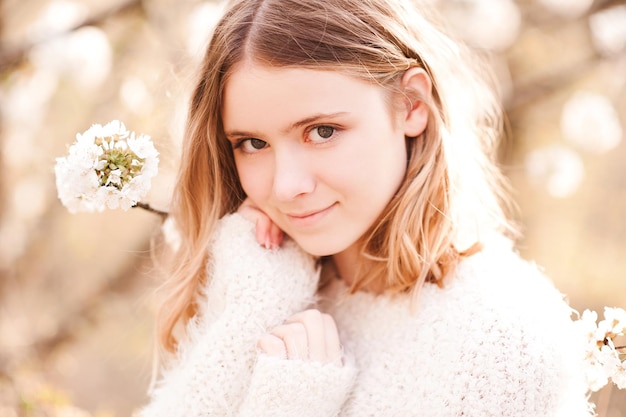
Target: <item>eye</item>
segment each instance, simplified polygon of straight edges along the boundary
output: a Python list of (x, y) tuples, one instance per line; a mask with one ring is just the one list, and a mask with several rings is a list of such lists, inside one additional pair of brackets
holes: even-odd
[(318, 142), (324, 142), (332, 138), (336, 131), (336, 129), (331, 126), (322, 125), (313, 128), (309, 132), (309, 137), (311, 141), (315, 143)]
[(267, 142), (260, 139), (254, 138), (248, 138), (250, 139), (245, 139), (239, 142), (236, 147), (237, 148), (241, 147), (242, 151), (246, 153), (254, 153), (267, 147)]

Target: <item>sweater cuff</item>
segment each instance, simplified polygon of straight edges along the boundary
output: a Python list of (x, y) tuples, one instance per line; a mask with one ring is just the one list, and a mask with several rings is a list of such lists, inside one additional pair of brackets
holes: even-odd
[(261, 353), (258, 358), (247, 395), (240, 409), (239, 417), (289, 416), (308, 417), (332, 417), (338, 414), (352, 387), (356, 373), (354, 366), (347, 364), (340, 366), (311, 361), (282, 359)]

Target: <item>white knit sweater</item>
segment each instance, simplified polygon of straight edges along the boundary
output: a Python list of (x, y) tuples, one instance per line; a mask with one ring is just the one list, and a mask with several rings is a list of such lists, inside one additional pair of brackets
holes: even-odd
[[(346, 294), (346, 286), (336, 279), (316, 295), (319, 272), (314, 260), (288, 240), (275, 252), (260, 247), (254, 239), (254, 225), (235, 213), (221, 220), (211, 245), (210, 279), (199, 315), (189, 324), (187, 339), (181, 344), (176, 362), (169, 367), (152, 395), (151, 403), (140, 411), (140, 417), (253, 416), (340, 417), (461, 416), (578, 417), (591, 415), (578, 359), (578, 344), (573, 336), (569, 310), (562, 297), (534, 266), (521, 260), (503, 238), (487, 244), (484, 250), (461, 263), (442, 288), (427, 284), (412, 305), (410, 295), (373, 295), (368, 293)], [(258, 337), (291, 315), (312, 305), (334, 316), (345, 351), (344, 366), (275, 358), (256, 352), (255, 345)]]

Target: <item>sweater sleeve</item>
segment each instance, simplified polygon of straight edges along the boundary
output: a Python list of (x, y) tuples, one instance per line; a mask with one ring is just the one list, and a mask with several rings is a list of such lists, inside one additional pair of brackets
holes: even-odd
[(352, 387), (356, 371), (350, 363), (346, 363), (341, 367), (334, 364), (324, 364), (316, 362), (297, 360), (286, 360), (261, 354), (258, 359), (248, 392), (240, 410), (239, 417), (259, 417), (282, 416), (315, 417), (333, 417), (337, 416)]
[(254, 237), (254, 225), (237, 213), (219, 220), (210, 248), (211, 260), (207, 268), (210, 279), (199, 314), (189, 322), (185, 339), (180, 345), (175, 363), (167, 369), (151, 395), (151, 402), (139, 412), (139, 417), (156, 417), (235, 416), (249, 384), (257, 354), (255, 346), (259, 336), (291, 315), (306, 308), (313, 300), (319, 275), (314, 259), (305, 253), (292, 241), (286, 240), (278, 250), (267, 250), (258, 245)]

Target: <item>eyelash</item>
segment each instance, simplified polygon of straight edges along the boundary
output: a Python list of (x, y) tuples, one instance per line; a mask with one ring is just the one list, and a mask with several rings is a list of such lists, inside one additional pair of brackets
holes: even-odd
[(311, 133), (320, 128), (329, 128), (333, 131), (330, 137), (328, 138), (321, 138), (324, 140), (318, 143), (311, 141), (313, 144), (317, 144), (321, 145), (326, 144), (335, 140), (337, 135), (341, 130), (339, 127), (333, 125), (325, 124), (319, 124), (321, 125), (316, 125), (307, 130), (307, 138), (309, 138), (311, 134)]
[(241, 149), (242, 152), (246, 154), (253, 154), (265, 148), (258, 149), (255, 151), (250, 152), (243, 149), (244, 145), (246, 142), (250, 142), (253, 140), (258, 140), (264, 142), (267, 146), (267, 142), (264, 141), (260, 139), (254, 138), (244, 138), (237, 140), (233, 145), (233, 150)]
[[(327, 124), (319, 124), (321, 125), (316, 125), (306, 130), (306, 134), (307, 142), (311, 143), (314, 145), (322, 145), (326, 144), (335, 140), (337, 135), (341, 130), (339, 127), (333, 125)], [(323, 127), (332, 129), (332, 135), (328, 138), (321, 138), (325, 139), (319, 142), (311, 141), (310, 138), (311, 133), (318, 129)], [(233, 143), (233, 150), (240, 149), (244, 153), (249, 154), (253, 154), (265, 149), (265, 147), (251, 152), (243, 149), (245, 143), (254, 140), (263, 141), (267, 146), (267, 142), (257, 138), (242, 138)]]

